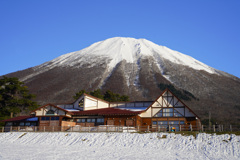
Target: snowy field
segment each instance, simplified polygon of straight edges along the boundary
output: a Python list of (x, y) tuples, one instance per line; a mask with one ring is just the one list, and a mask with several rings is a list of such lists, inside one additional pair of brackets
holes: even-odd
[(171, 160), (178, 159), (187, 159), (191, 160), (196, 159), (210, 159), (235, 160), (240, 159), (240, 136), (230, 135), (221, 135), (199, 134), (196, 138), (192, 136), (181, 136), (180, 134), (156, 133), (148, 133), (144, 134), (132, 133), (81, 133), (71, 132), (35, 133), (14, 132), (10, 133), (0, 133), (0, 160), (27, 160), (34, 159), (43, 160), (50, 159), (48, 160), (59, 159), (65, 160), (70, 159), (99, 159), (97, 160), (106, 159), (119, 159), (136, 160), (140, 159), (144, 160), (149, 159), (167, 159)]

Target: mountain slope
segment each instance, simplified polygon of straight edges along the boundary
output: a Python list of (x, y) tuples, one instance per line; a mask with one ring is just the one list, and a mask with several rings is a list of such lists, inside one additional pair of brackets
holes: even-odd
[[(16, 76), (28, 86), (31, 92), (37, 95), (38, 102), (42, 104), (47, 103), (61, 103), (73, 101), (72, 96), (81, 89), (91, 91), (100, 87), (104, 92), (108, 89), (121, 94), (126, 94), (130, 96), (131, 100), (154, 100), (162, 92), (159, 88), (159, 84), (172, 84), (179, 90), (185, 90), (191, 92), (198, 100), (185, 101), (202, 119), (207, 118), (210, 111), (214, 120), (220, 122), (227, 121), (233, 123), (240, 122), (239, 116), (240, 112), (239, 108), (240, 104), (239, 92), (240, 90), (240, 79), (224, 72), (214, 69), (191, 57), (170, 49), (166, 47), (155, 44), (147, 40), (130, 38), (115, 37), (102, 41), (96, 43), (82, 50), (63, 55), (55, 59), (37, 66), (21, 71), (9, 74), (6, 76)], [(236, 118), (233, 121), (232, 117)]]

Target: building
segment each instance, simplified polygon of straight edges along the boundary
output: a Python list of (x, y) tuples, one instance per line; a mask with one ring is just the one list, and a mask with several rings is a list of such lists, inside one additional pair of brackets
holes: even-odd
[[(187, 106), (179, 99), (167, 88), (155, 101), (116, 102), (108, 102), (103, 100), (84, 93), (79, 99), (72, 103), (66, 104), (46, 104), (31, 112), (31, 117), (26, 117), (18, 118), (16, 117), (11, 119), (5, 120), (6, 126), (38, 126), (39, 130), (44, 129), (44, 130), (48, 127), (55, 127), (55, 129), (59, 127), (72, 127), (77, 126), (86, 127), (90, 127), (106, 125), (115, 126), (132, 126), (151, 127), (152, 129), (157, 128), (168, 130), (172, 128), (177, 131), (183, 127), (187, 130), (199, 130), (201, 125), (200, 118)], [(30, 119), (34, 122), (29, 123)]]

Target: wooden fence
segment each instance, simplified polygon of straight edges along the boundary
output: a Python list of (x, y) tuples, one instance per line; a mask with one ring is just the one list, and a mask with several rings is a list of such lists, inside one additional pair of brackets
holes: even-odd
[(144, 127), (142, 126), (112, 126), (108, 125), (96, 126), (81, 127), (83, 126), (75, 125), (77, 126), (15, 126), (8, 126), (2, 127), (0, 128), (0, 132), (169, 132), (190, 131), (195, 131), (210, 132), (214, 132), (235, 131), (240, 131), (240, 125), (216, 125), (208, 126), (202, 125), (201, 127), (197, 126), (187, 125), (180, 125), (176, 127), (170, 126), (148, 126)]

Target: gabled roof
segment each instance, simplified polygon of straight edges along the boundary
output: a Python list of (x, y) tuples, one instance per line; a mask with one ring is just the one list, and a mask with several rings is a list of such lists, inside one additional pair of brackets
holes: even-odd
[(44, 105), (32, 111), (31, 112), (31, 113), (41, 109), (42, 108), (46, 108), (44, 107), (50, 106), (54, 107), (65, 112), (69, 112), (69, 111), (59, 107), (53, 104), (49, 104), (51, 103)]
[(93, 96), (85, 93), (82, 94), (84, 95), (95, 99), (106, 103), (111, 103), (109, 102), (104, 100)]
[[(93, 96), (85, 93), (83, 93), (80, 97), (73, 102), (71, 103), (63, 103), (63, 105), (66, 104), (71, 104), (71, 105), (76, 103), (79, 99), (81, 99), (85, 96), (87, 96), (99, 101), (101, 101), (109, 104), (109, 102), (99, 98)], [(60, 105), (62, 104), (57, 104)]]
[(71, 114), (76, 116), (77, 115), (81, 116), (86, 115), (102, 115), (100, 116), (107, 115), (137, 115), (142, 112), (137, 111), (137, 112), (126, 110), (119, 109), (113, 108), (103, 108), (103, 109), (87, 110), (87, 111), (71, 112)]
[(159, 97), (156, 98), (154, 102), (153, 100), (153, 102), (148, 108), (147, 107), (145, 111), (146, 111), (150, 108), (151, 108), (154, 103), (162, 96), (163, 96), (165, 92), (169, 91), (176, 99), (177, 97), (177, 100), (183, 104), (185, 108), (186, 107), (188, 110), (189, 108), (189, 111), (193, 113), (198, 119), (200, 119), (189, 107), (185, 104), (176, 96), (167, 88), (166, 88)]
[(32, 116), (17, 116), (19, 117), (14, 117), (9, 119), (3, 120), (2, 121), (2, 122), (6, 122), (17, 121), (22, 121), (29, 118), (32, 118)]

